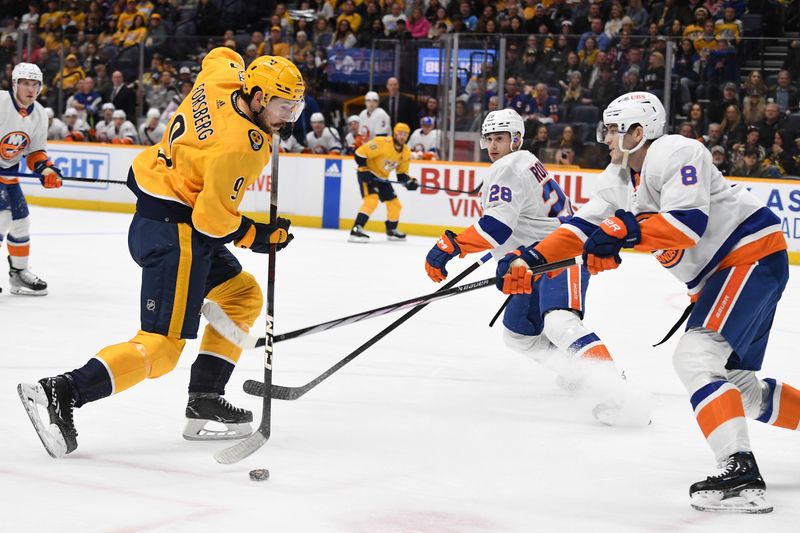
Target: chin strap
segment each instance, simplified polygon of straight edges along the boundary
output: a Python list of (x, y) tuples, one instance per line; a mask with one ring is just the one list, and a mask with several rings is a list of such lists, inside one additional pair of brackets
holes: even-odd
[(641, 149), (647, 140), (645, 137), (633, 148), (629, 150), (623, 149), (623, 144), (624, 134), (619, 136), (618, 137), (618, 144), (619, 148), (623, 154), (623, 158), (620, 165), (624, 168), (628, 168), (628, 161), (630, 154), (631, 154)]

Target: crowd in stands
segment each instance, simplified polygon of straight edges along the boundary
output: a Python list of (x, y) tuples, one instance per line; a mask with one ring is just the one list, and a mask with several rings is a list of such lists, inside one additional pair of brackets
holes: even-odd
[[(248, 64), (262, 54), (282, 55), (297, 63), (307, 82), (307, 108), (285, 149), (293, 151), (329, 150), (309, 141), (309, 135), (335, 134), (343, 154), (353, 147), (350, 137), (364, 136), (343, 101), (366, 93), (369, 87), (330, 82), (326, 60), (334, 50), (370, 47), (378, 39), (396, 39), (404, 50), (414, 50), (414, 43), (440, 39), (449, 33), (502, 35), (506, 38), (505, 79), (498, 79), (497, 62), (459, 84), (455, 110), (455, 131), (476, 133), (488, 111), (511, 106), (525, 118), (527, 147), (547, 162), (601, 166), (608, 151), (595, 142), (594, 129), (604, 107), (617, 96), (631, 90), (648, 90), (664, 98), (667, 71), (672, 73), (671, 102), (673, 131), (705, 142), (719, 167), (731, 175), (756, 176), (800, 175), (800, 97), (797, 86), (800, 73), (799, 4), (797, 0), (730, 1), (698, 0), (499, 0), (307, 0), (285, 4), (224, 0), (83, 0), (30, 2), (0, 0), (0, 89), (9, 89), (12, 65), (20, 59), (40, 65), (46, 84), (39, 101), (52, 110), (51, 139), (150, 144), (159, 138), (168, 119), (190, 89), (206, 53), (216, 45), (236, 49)], [(441, 131), (437, 87), (426, 88), (408, 74), (388, 81), (380, 103), (393, 122), (406, 121), (413, 130)], [(767, 37), (782, 50), (783, 65), (766, 70), (751, 62), (763, 52), (763, 43), (750, 37)], [(672, 63), (668, 64), (667, 42), (675, 43)], [(403, 55), (404, 68), (417, 60), (411, 55)], [(419, 157), (435, 157), (428, 149), (421, 149)]]

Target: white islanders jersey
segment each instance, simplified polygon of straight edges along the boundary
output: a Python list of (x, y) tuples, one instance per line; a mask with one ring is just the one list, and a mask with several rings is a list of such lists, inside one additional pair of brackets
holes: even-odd
[(491, 245), (493, 257), (498, 258), (522, 245), (529, 245), (544, 238), (561, 225), (563, 219), (573, 214), (570, 201), (536, 156), (524, 149), (508, 154), (492, 164), (481, 190), (481, 205), (484, 215), (471, 227)]
[(359, 132), (365, 143), (380, 135), (390, 135), (391, 129), (391, 123), (390, 118), (386, 111), (379, 107), (370, 114), (365, 108), (359, 115), (359, 121), (360, 127)]
[(158, 144), (161, 140), (167, 127), (162, 123), (160, 121), (152, 130), (148, 128), (146, 123), (142, 124), (139, 129), (139, 138), (140, 144), (147, 146), (152, 146)]
[(654, 141), (649, 148), (639, 175), (612, 164), (599, 176), (597, 188), (593, 196), (564, 227), (584, 241), (604, 219), (614, 215), (615, 210), (623, 209), (634, 213), (640, 221), (644, 242), (646, 232), (651, 243), (678, 243), (680, 248), (657, 249), (652, 252), (661, 264), (688, 287), (690, 296), (699, 293), (708, 277), (715, 272), (728, 255), (738, 250), (763, 258), (764, 246), (776, 247), (783, 238), (779, 218), (743, 186), (728, 182), (714, 165), (709, 151), (700, 142), (677, 135), (665, 135)]
[[(4, 169), (16, 168), (22, 157), (35, 152), (46, 150), (47, 142), (48, 120), (45, 110), (37, 101), (27, 109), (24, 117), (20, 112), (14, 102), (10, 91), (0, 91), (0, 172)], [(19, 178), (2, 179), (4, 183), (17, 183)]]
[(342, 148), (340, 139), (338, 133), (329, 127), (325, 127), (319, 137), (317, 137), (314, 131), (308, 132), (306, 136), (306, 146), (312, 153), (321, 154), (329, 153), (333, 150), (341, 152)]
[(411, 134), (407, 143), (412, 152), (418, 151), (427, 152), (438, 153), (440, 133), (438, 129), (432, 129), (426, 134), (420, 127)]

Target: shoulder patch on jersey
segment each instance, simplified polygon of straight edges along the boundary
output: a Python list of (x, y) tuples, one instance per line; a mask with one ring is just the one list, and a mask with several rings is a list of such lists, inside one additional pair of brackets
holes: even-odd
[(224, 106), (225, 104), (224, 100), (218, 99), (216, 101), (216, 106), (218, 109)]
[(250, 129), (248, 132), (249, 139), (251, 144), (251, 148), (255, 151), (260, 150), (264, 143), (264, 138), (261, 133), (254, 129)]
[(0, 158), (7, 160), (12, 160), (24, 151), (30, 143), (30, 137), (25, 132), (19, 131), (14, 131), (5, 135), (0, 141)]

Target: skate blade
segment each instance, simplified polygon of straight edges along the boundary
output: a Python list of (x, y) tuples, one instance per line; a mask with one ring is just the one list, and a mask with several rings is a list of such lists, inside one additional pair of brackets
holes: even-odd
[[(213, 421), (205, 420), (188, 419), (183, 432), (184, 439), (191, 441), (209, 441), (242, 439), (252, 434), (252, 429), (250, 423), (217, 423)], [(212, 423), (224, 425), (226, 429), (219, 429), (205, 428), (208, 423)]]
[(51, 424), (46, 424), (42, 421), (37, 405), (46, 406), (48, 403), (46, 393), (39, 383), (35, 385), (23, 384), (18, 384), (17, 390), (20, 398), (39, 438), (49, 455), (54, 458), (59, 458), (64, 457), (67, 453), (67, 446), (64, 438), (58, 426)]
[(762, 489), (744, 489), (736, 496), (723, 499), (723, 495), (721, 491), (704, 491), (696, 493), (692, 497), (691, 506), (696, 510), (706, 512), (761, 514), (769, 513), (773, 511), (773, 506), (769, 504), (766, 498), (766, 491)]
[(387, 240), (390, 241), (395, 241), (404, 242), (407, 240), (406, 237), (388, 236), (387, 235)]
[(43, 289), (38, 291), (21, 287), (11, 286), (10, 290), (10, 294), (16, 295), (27, 296), (44, 296), (48, 294), (48, 289)]
[(350, 235), (348, 239), (348, 242), (357, 243), (367, 243), (369, 242), (369, 238), (354, 236)]

